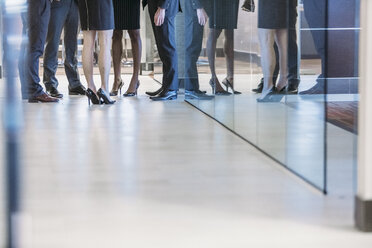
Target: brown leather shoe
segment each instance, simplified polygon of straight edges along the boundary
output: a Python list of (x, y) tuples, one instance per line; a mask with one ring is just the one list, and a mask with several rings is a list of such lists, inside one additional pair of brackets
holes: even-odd
[(50, 96), (45, 93), (42, 94), (38, 96), (29, 98), (28, 102), (31, 103), (36, 103), (40, 102), (44, 103), (55, 102), (59, 102), (59, 99), (55, 98)]

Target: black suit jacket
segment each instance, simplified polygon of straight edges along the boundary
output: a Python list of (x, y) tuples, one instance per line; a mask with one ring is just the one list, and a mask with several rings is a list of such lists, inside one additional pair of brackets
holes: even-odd
[(166, 9), (166, 15), (171, 16), (175, 16), (178, 12), (182, 11), (181, 8), (180, 1), (178, 0), (142, 0), (143, 8), (148, 4), (148, 1), (155, 1), (157, 2), (157, 6), (163, 9)]

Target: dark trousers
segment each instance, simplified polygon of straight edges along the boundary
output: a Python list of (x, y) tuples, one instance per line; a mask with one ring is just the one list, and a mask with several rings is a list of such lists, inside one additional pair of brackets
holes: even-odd
[[(290, 87), (297, 88), (299, 83), (299, 78), (298, 70), (299, 72), (298, 63), (298, 56), (297, 33), (296, 29), (297, 15), (297, 0), (290, 0), (289, 5), (288, 18), (289, 22), (288, 37), (288, 82)], [(274, 84), (279, 74), (279, 53), (277, 45), (275, 43), (274, 47), (276, 56), (276, 64), (273, 76)]]
[(325, 29), (327, 24), (326, 17), (327, 19), (326, 10), (326, 0), (303, 0), (304, 8), (304, 13), (307, 21), (311, 29), (324, 29), (322, 30), (311, 30), (314, 42), (317, 52), (321, 59), (321, 74), (318, 78), (318, 82), (321, 82), (326, 76), (326, 33)]
[(156, 43), (158, 50), (159, 56), (163, 64), (163, 78), (162, 87), (164, 91), (169, 90), (178, 90), (178, 61), (176, 48), (175, 29), (175, 16), (170, 16), (166, 15), (164, 22), (162, 26), (155, 26), (153, 19), (158, 8), (157, 1), (148, 1), (148, 8), (155, 38)]
[(185, 18), (185, 54), (185, 90), (199, 90), (199, 82), (197, 66), (197, 62), (201, 52), (202, 46), (203, 37), (203, 33), (204, 27), (199, 24), (196, 12), (192, 5), (192, 0), (186, 0), (184, 6), (183, 10)]
[(27, 58), (26, 54), (27, 50), (28, 43), (26, 37), (28, 33), (27, 14), (28, 13), (22, 13), (21, 16), (22, 23), (23, 27), (22, 32), (22, 42), (19, 55), (18, 64), (19, 77), (21, 85), (21, 91), (22, 99), (28, 99), (28, 92), (29, 88), (28, 85), (27, 74), (28, 62), (26, 62)]
[(27, 55), (27, 60), (28, 64), (27, 71), (27, 77), (29, 89), (29, 97), (35, 97), (43, 94), (43, 88), (40, 84), (39, 71), (39, 59), (43, 54), (50, 16), (50, 7), (51, 5), (50, 0), (28, 0), (28, 31), (29, 43)]
[(58, 66), (58, 56), (59, 44), (62, 30), (64, 30), (65, 60), (64, 62), (65, 72), (69, 82), (69, 88), (75, 88), (81, 85), (78, 69), (78, 64), (76, 56), (77, 50), (77, 42), (79, 19), (79, 11), (77, 3), (75, 0), (64, 0), (60, 1), (54, 1), (51, 6), (51, 17), (49, 24), (44, 57), (44, 68), (43, 81), (47, 89), (53, 87), (58, 88), (58, 81), (56, 77), (56, 73)]

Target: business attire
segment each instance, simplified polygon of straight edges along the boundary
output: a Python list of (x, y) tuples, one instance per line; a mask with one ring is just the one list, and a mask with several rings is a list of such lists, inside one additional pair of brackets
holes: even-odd
[[(178, 84), (178, 60), (176, 48), (175, 29), (175, 16), (181, 9), (179, 0), (143, 0), (143, 6), (148, 5), (148, 9), (157, 47), (158, 48), (159, 56), (163, 64), (163, 72), (162, 87), (158, 90), (156, 95), (149, 97), (153, 100), (172, 100), (177, 98)], [(164, 23), (160, 26), (156, 26), (154, 22), (155, 14), (159, 8), (166, 9)]]
[(140, 0), (113, 0), (114, 15), (115, 27), (116, 30), (135, 30), (140, 29)]
[(239, 6), (239, 0), (204, 0), (205, 9), (209, 17), (209, 27), (215, 29), (237, 29), (238, 14)]
[(27, 55), (27, 60), (28, 64), (27, 69), (27, 78), (29, 89), (29, 95), (28, 101), (33, 103), (34, 102), (58, 102), (57, 98), (50, 97), (43, 91), (43, 87), (40, 85), (39, 70), (39, 60), (43, 53), (47, 34), (48, 26), (50, 18), (50, 14), (51, 0), (28, 0), (28, 31), (29, 45)]
[(113, 0), (115, 23), (115, 28), (112, 40), (112, 52), (114, 71), (114, 83), (110, 95), (117, 96), (124, 84), (121, 78), (121, 63), (123, 51), (122, 41), (124, 30), (127, 30), (131, 40), (133, 60), (133, 73), (131, 83), (128, 88), (126, 93), (123, 94), (124, 97), (129, 97), (136, 96), (140, 84), (138, 79), (141, 63), (142, 43), (140, 33), (140, 8), (141, 0)]
[(52, 96), (61, 98), (64, 96), (57, 91), (58, 81), (56, 77), (56, 73), (58, 66), (58, 54), (59, 46), (62, 30), (64, 30), (65, 62), (64, 63), (65, 71), (69, 84), (69, 95), (85, 95), (85, 88), (81, 85), (78, 69), (78, 62), (76, 57), (77, 49), (77, 43), (79, 19), (79, 12), (77, 0), (61, 0), (52, 2), (51, 9), (51, 17), (49, 24), (44, 59), (44, 70), (43, 79), (47, 92)]
[(258, 15), (258, 28), (267, 29), (284, 29), (288, 28), (288, 16), (287, 1), (289, 0), (260, 0), (259, 2)]
[[(79, 6), (81, 27), (83, 31), (84, 43), (82, 54), (83, 66), (84, 74), (87, 82), (88, 88), (86, 91), (86, 95), (88, 98), (88, 105), (91, 102), (96, 105), (101, 104), (113, 104), (117, 101), (111, 99), (107, 91), (109, 83), (109, 76), (111, 65), (110, 57), (112, 33), (114, 26), (114, 13), (112, 0), (79, 0), (78, 4)], [(99, 62), (101, 81), (101, 88), (96, 91), (96, 87), (94, 83), (93, 74), (93, 53), (92, 48), (94, 47), (97, 34), (98, 34), (100, 49), (100, 53), (102, 57)]]
[(199, 58), (202, 48), (203, 36), (204, 27), (199, 24), (197, 13), (197, 9), (201, 9), (204, 8), (202, 2), (199, 0), (184, 0), (184, 10), (183, 8), (185, 24), (184, 25), (185, 29), (184, 38), (184, 47), (185, 57), (184, 61), (185, 81), (185, 99), (191, 99), (208, 100), (214, 98), (200, 91), (199, 79), (198, 75), (197, 62)]
[[(209, 18), (209, 25), (210, 29), (207, 44), (207, 49), (209, 65), (212, 73), (211, 78), (209, 83), (212, 88), (213, 93), (217, 95), (222, 95), (227, 96), (231, 94), (228, 91), (230, 87), (234, 94), (241, 94), (241, 92), (234, 90), (233, 80), (234, 78), (234, 65), (233, 61), (234, 53), (234, 30), (237, 29), (238, 16), (239, 4), (239, 0), (204, 0), (204, 5)], [(226, 92), (222, 87), (217, 77), (215, 65), (215, 58), (217, 41), (223, 29), (225, 32), (225, 47), (224, 52), (227, 59), (227, 77), (221, 82), (226, 88)]]
[(114, 29), (114, 15), (113, 4), (112, 0), (79, 0), (80, 21), (82, 30), (110, 30)]
[[(280, 9), (281, 15), (286, 15), (286, 11), (288, 14), (287, 25), (284, 24), (284, 16), (280, 16), (279, 19), (280, 26), (284, 27), (288, 26), (288, 85), (287, 92), (293, 94), (297, 94), (300, 80), (298, 64), (298, 56), (297, 33), (296, 26), (298, 13), (297, 12), (297, 0), (288, 0), (288, 11), (282, 9), (285, 4), (281, 3)], [(274, 26), (278, 26), (276, 21), (272, 24), (270, 24), (271, 20), (267, 21), (264, 15), (264, 13), (272, 11), (271, 7), (276, 7), (274, 6), (267, 6), (273, 4), (272, 1), (267, 3), (263, 10), (261, 9), (260, 19), (262, 27), (268, 26), (272, 27)], [(276, 83), (279, 73), (279, 52), (276, 42), (274, 46), (276, 58), (276, 63), (273, 75), (273, 82)], [(259, 93), (262, 91), (263, 85), (263, 80), (262, 78), (258, 88), (253, 90), (254, 92)], [(264, 9), (268, 7), (268, 10)]]

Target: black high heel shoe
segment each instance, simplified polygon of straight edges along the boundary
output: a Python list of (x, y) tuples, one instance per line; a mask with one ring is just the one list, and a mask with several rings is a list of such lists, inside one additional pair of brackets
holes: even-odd
[(140, 81), (138, 81), (136, 87), (135, 92), (127, 92), (122, 95), (125, 97), (130, 97), (137, 96), (138, 89), (140, 85)]
[(115, 91), (112, 89), (110, 93), (110, 96), (117, 96), (119, 91), (121, 96), (122, 88), (124, 86), (124, 82), (121, 80), (118, 86), (118, 89)]
[(113, 104), (117, 101), (113, 100), (111, 100), (108, 94), (100, 88), (97, 92), (97, 95), (102, 99), (103, 103), (108, 104)]
[(98, 105), (102, 103), (101, 102), (98, 96), (89, 88), (86, 91), (86, 95), (88, 98), (88, 104), (89, 106), (91, 101), (94, 105)]
[(234, 95), (235, 94), (241, 94), (241, 92), (237, 91), (235, 91), (231, 83), (228, 79), (229, 78), (225, 78), (222, 82), (222, 84), (226, 87), (226, 91), (230, 90), (228, 89), (231, 88), (231, 89)]
[(216, 91), (216, 83), (213, 79), (212, 77), (209, 82), (210, 86), (212, 87), (212, 91), (214, 95), (218, 95), (225, 96), (231, 95), (231, 93), (227, 91), (221, 90), (223, 91)]

